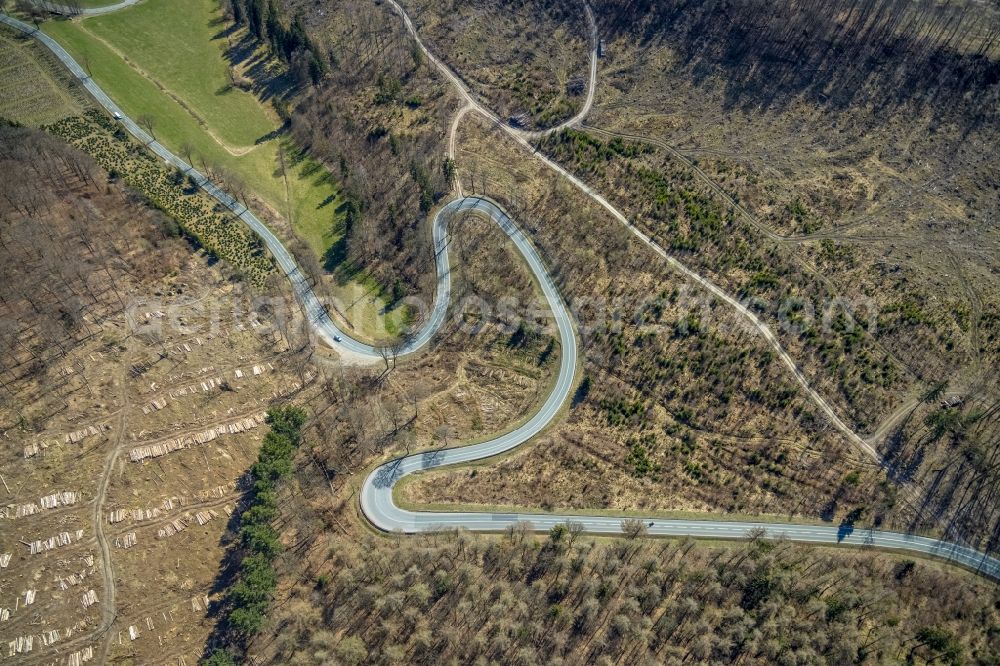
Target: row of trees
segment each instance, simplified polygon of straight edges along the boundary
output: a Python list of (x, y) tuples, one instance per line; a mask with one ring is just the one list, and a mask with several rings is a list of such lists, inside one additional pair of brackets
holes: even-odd
[(239, 542), (233, 555), (238, 564), (237, 581), (229, 588), (225, 602), (225, 619), (220, 622), (215, 643), (207, 663), (216, 665), (235, 664), (234, 657), (242, 655), (247, 641), (259, 631), (265, 619), (276, 589), (277, 579), (274, 568), (274, 561), (282, 551), (279, 535), (273, 524), (278, 515), (278, 486), (281, 480), (289, 476), (292, 470), (292, 462), (300, 440), (301, 429), (306, 420), (305, 410), (294, 405), (286, 405), (271, 408), (266, 415), (270, 430), (265, 437), (256, 462), (249, 472), (253, 484), (244, 509), (239, 517)]

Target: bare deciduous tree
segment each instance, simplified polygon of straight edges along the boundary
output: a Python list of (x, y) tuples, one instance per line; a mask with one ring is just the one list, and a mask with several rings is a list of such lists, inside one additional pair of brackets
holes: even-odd
[(154, 140), (156, 139), (154, 131), (155, 123), (154, 117), (148, 113), (143, 113), (138, 116), (136, 120), (138, 124), (146, 130)]
[(622, 519), (621, 526), (622, 533), (628, 538), (633, 540), (645, 535), (647, 532), (647, 525), (641, 520), (633, 518)]

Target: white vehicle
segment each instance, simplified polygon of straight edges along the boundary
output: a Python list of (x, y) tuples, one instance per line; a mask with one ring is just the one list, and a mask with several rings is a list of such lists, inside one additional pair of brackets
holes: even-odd
[(115, 111), (113, 113), (114, 118), (118, 120), (121, 120), (122, 118), (122, 114), (120, 113), (121, 112)]

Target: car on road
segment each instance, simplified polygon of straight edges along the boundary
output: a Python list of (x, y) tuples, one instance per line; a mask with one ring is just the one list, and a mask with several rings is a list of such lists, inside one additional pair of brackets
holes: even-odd
[(114, 118), (118, 120), (121, 120), (122, 118), (122, 114), (120, 113), (121, 112), (115, 111), (113, 113)]
[(342, 342), (342, 340), (341, 336), (337, 335), (334, 335), (333, 338), (335, 342)]

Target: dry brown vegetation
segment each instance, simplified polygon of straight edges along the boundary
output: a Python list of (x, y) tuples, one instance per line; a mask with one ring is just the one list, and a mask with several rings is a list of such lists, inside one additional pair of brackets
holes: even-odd
[[(950, 534), (988, 548), (996, 544), (997, 521), (989, 504), (998, 485), (991, 460), (997, 455), (993, 414), (998, 396), (989, 371), (998, 361), (997, 299), (997, 179), (991, 164), (997, 140), (998, 18), (994, 9), (971, 4), (876, 2), (798, 3), (789, 8), (771, 3), (598, 2), (593, 5), (609, 48), (600, 72), (597, 104), (586, 122), (593, 138), (610, 141), (604, 129), (656, 147), (652, 155), (587, 162), (587, 153), (552, 144), (551, 149), (682, 256), (737, 292), (750, 288), (750, 295), (838, 296), (875, 305), (856, 313), (876, 325), (857, 337), (850, 326), (815, 332), (807, 325), (777, 328), (818, 387), (864, 430), (872, 431), (900, 477), (914, 479), (925, 489), (924, 504), (911, 526), (941, 524)], [(662, 172), (675, 193), (691, 192), (724, 223), (725, 235), (715, 238), (689, 209), (659, 208), (648, 184), (622, 170)], [(964, 400), (958, 409), (943, 409), (938, 403), (954, 395)], [(698, 250), (684, 246), (693, 236)]]
[(571, 129), (543, 140), (543, 149), (573, 168), (601, 191), (610, 193), (613, 201), (662, 245), (688, 265), (751, 304), (783, 336), (783, 342), (804, 369), (812, 384), (823, 390), (862, 431), (874, 427), (880, 415), (891, 409), (912, 384), (915, 374), (893, 356), (871, 332), (877, 332), (877, 322), (871, 320), (873, 308), (890, 306), (883, 297), (878, 305), (848, 301), (867, 294), (839, 291), (817, 270), (760, 237), (752, 227), (713, 198), (709, 189), (694, 179), (692, 173), (650, 144), (613, 139), (607, 140)]
[(241, 271), (247, 280), (259, 288), (276, 275), (271, 257), (267, 254), (260, 238), (227, 209), (196, 186), (179, 170), (162, 166), (159, 159), (133, 140), (102, 111), (91, 109), (81, 115), (65, 118), (44, 129), (88, 154), (115, 179), (120, 178), (172, 218), (186, 237), (196, 244), (228, 262), (230, 266)]
[[(456, 305), (431, 350), (363, 372), (332, 364), (269, 307), (256, 307), (243, 284), (176, 239), (173, 223), (81, 155), (41, 135), (5, 128), (3, 173), (28, 174), (2, 190), (3, 341), (3, 478), (14, 530), (28, 542), (67, 532), (71, 543), (34, 556), (21, 543), (5, 571), (6, 595), (38, 591), (30, 614), (21, 606), (4, 626), (4, 639), (35, 635), (34, 660), (93, 647), (99, 660), (197, 660), (217, 620), (206, 609), (231, 582), (236, 509), (261, 436), (252, 421), (271, 401), (291, 395), (312, 414), (290, 483), (281, 488), (279, 583), (272, 616), (248, 652), (273, 663), (681, 663), (685, 662), (800, 663), (996, 663), (1000, 622), (996, 586), (959, 571), (884, 554), (803, 547), (754, 539), (746, 545), (588, 539), (571, 527), (540, 538), (518, 529), (500, 537), (450, 533), (391, 539), (372, 535), (357, 512), (356, 492), (366, 471), (388, 456), (482, 439), (528, 417), (548, 391), (559, 352), (524, 268), (499, 231), (476, 217), (452, 222)], [(898, 476), (919, 481), (922, 505), (897, 499), (897, 485), (831, 430), (760, 337), (677, 275), (603, 211), (497, 131), (469, 115), (461, 130), (458, 174), (465, 189), (499, 198), (538, 246), (581, 324), (584, 378), (565, 419), (532, 444), (493, 465), (418, 477), (400, 492), (410, 500), (591, 509), (729, 512), (833, 521), (860, 515), (860, 523), (929, 531), (990, 549), (997, 545), (997, 390), (986, 374), (997, 362), (995, 175), (986, 146), (995, 145), (995, 34), (990, 23), (963, 24), (951, 9), (895, 13), (890, 1), (813, 12), (802, 2), (789, 19), (769, 3), (676, 2), (595, 2), (611, 51), (600, 72), (599, 107), (589, 123), (638, 138), (616, 140), (596, 130), (556, 136), (541, 146), (619, 205), (682, 259), (741, 296), (771, 299), (759, 310), (774, 323), (779, 299), (872, 298), (878, 310), (874, 328), (834, 316), (829, 326), (774, 327), (820, 391), (860, 429), (876, 429), (891, 412), (903, 416), (876, 433)], [(290, 0), (336, 64), (291, 112), (291, 132), (344, 181), (346, 241), (330, 251), (330, 265), (368, 273), (396, 297), (431, 293), (427, 215), (451, 186), (442, 159), (456, 99), (383, 3), (314, 4)], [(543, 126), (571, 113), (568, 79), (584, 60), (579, 9), (563, 3), (452, 3), (408, 2), (431, 46), (504, 115), (526, 109)], [(80, 493), (64, 508), (34, 509), (50, 491)], [(128, 459), (189, 436), (188, 447), (136, 463)], [(249, 429), (195, 443), (207, 429), (245, 423)], [(912, 94), (930, 72), (940, 83), (925, 99)], [(216, 310), (247, 312), (206, 330)], [(99, 603), (83, 610), (81, 585), (94, 590)], [(110, 631), (98, 641), (92, 631), (116, 615)], [(39, 642), (53, 628), (61, 632), (53, 647)]]
[[(228, 514), (241, 499), (240, 482), (259, 445), (257, 416), (278, 396), (287, 397), (301, 388), (301, 355), (287, 354), (284, 339), (255, 307), (251, 292), (226, 269), (179, 238), (178, 226), (134, 191), (111, 179), (84, 154), (34, 129), (0, 128), (0, 157), (4, 171), (29, 177), (5, 182), (0, 204), (0, 337), (0, 431), (4, 442), (0, 462), (4, 502), (3, 551), (11, 556), (3, 571), (3, 607), (12, 613), (3, 626), (3, 644), (17, 640), (14, 658), (25, 664), (92, 655), (95, 664), (126, 658), (138, 662), (196, 660), (215, 621), (208, 615), (207, 599), (215, 596)], [(182, 448), (141, 462), (132, 462), (137, 453), (179, 443)]]
[[(2, 194), (3, 234), (0, 241), (3, 292), (3, 368), (11, 381), (45, 379), (72, 346), (96, 334), (101, 321), (128, 306), (128, 293), (110, 271), (124, 263), (127, 272), (155, 281), (179, 270), (177, 253), (165, 253), (165, 262), (153, 253), (143, 254), (133, 238), (121, 238), (115, 233), (130, 213), (141, 211), (142, 224), (132, 228), (145, 235), (142, 246), (155, 248), (177, 233), (177, 225), (153, 209), (143, 209), (140, 200), (119, 187), (104, 189), (106, 178), (89, 157), (42, 133), (24, 128), (2, 127), (0, 155), (4, 171), (12, 176), (4, 179)], [(25, 425), (49, 418), (50, 414), (30, 412), (40, 406), (34, 398), (13, 400), (8, 390), (7, 397)], [(37, 389), (48, 392), (65, 381), (55, 381), (58, 375), (37, 383)], [(94, 202), (94, 192), (102, 196)], [(104, 214), (110, 208), (115, 214)]]
[[(997, 522), (983, 504), (955, 498), (992, 496), (993, 428), (980, 420), (991, 414), (996, 394), (982, 372), (996, 362), (995, 231), (985, 221), (995, 215), (994, 178), (988, 166), (995, 108), (995, 16), (920, 5), (904, 8), (883, 2), (879, 11), (797, 7), (791, 18), (764, 4), (746, 3), (733, 20), (717, 20), (722, 5), (666, 3), (653, 10), (641, 3), (595, 5), (610, 49), (599, 76), (598, 107), (586, 123), (611, 130), (552, 137), (541, 146), (607, 196), (676, 255), (754, 305), (772, 325), (814, 384), (860, 432), (874, 432), (902, 479), (916, 479), (927, 491), (921, 507), (907, 507), (887, 522), (895, 527), (941, 530), (987, 547)], [(831, 467), (826, 461), (846, 458), (840, 447), (814, 444), (819, 472), (795, 454), (770, 445), (785, 407), (810, 433), (816, 429), (811, 405), (798, 403), (783, 369), (756, 378), (751, 338), (732, 340), (736, 357), (728, 356), (712, 328), (734, 329), (719, 310), (673, 304), (687, 295), (620, 258), (622, 240), (605, 236), (587, 256), (585, 233), (562, 239), (571, 250), (551, 251), (545, 231), (570, 228), (549, 218), (560, 181), (524, 164), (525, 154), (501, 148), (505, 139), (498, 134), (462, 149), (458, 165), (467, 185), (502, 199), (519, 215), (546, 219), (532, 228), (573, 298), (572, 276), (623, 271), (639, 293), (623, 318), (625, 335), (605, 330), (609, 344), (588, 354), (600, 373), (618, 371), (620, 358), (631, 355), (636, 366), (619, 386), (595, 373), (601, 389), (618, 388), (602, 401), (633, 411), (617, 434), (578, 433), (563, 451), (575, 469), (580, 452), (614, 451), (599, 458), (624, 480), (595, 495), (566, 478), (562, 461), (534, 459), (508, 463), (522, 472), (485, 474), (496, 485), (484, 491), (481, 476), (457, 486), (449, 485), (466, 471), (442, 478), (435, 500), (461, 499), (465, 493), (487, 503), (518, 503), (519, 492), (550, 505), (637, 506), (785, 511), (830, 517), (863, 505), (871, 518), (884, 524), (895, 493), (891, 484), (865, 472), (862, 460)], [(967, 396), (968, 410), (943, 428), (925, 424), (943, 394)], [(818, 59), (825, 45), (838, 50), (838, 58), (801, 71), (781, 56), (792, 44), (809, 45), (803, 57)], [(929, 435), (884, 443), (884, 436), (912, 409)], [(671, 486), (698, 485), (694, 499), (643, 491), (658, 466)], [(714, 475), (722, 487), (743, 476), (757, 490), (750, 493), (703, 487)], [(637, 333), (643, 325), (664, 323), (684, 330), (663, 337)], [(925, 94), (905, 81), (931, 73), (942, 83)], [(564, 208), (591, 225), (594, 217), (580, 200)], [(755, 406), (728, 405), (732, 426), (718, 416), (736, 393)], [(806, 500), (797, 491), (812, 484), (824, 501)], [(647, 420), (668, 433), (636, 433)], [(795, 508), (781, 507), (781, 495), (795, 497)], [(619, 295), (602, 283), (590, 293)], [(837, 77), (816, 74), (837, 64)], [(686, 434), (684, 419), (693, 419), (695, 432)], [(785, 37), (805, 25), (796, 42)], [(601, 266), (594, 257), (614, 258)]]
[[(977, 393), (956, 405), (951, 396), (939, 395), (941, 390), (931, 391), (931, 399), (906, 412), (901, 420), (885, 433), (885, 449), (889, 458), (905, 476), (921, 479), (928, 489), (923, 496), (919, 514), (923, 520), (930, 520), (935, 516), (948, 515), (946, 534), (966, 540), (987, 551), (995, 551), (1000, 545), (1000, 521), (998, 501), (1000, 486), (997, 463), (1000, 453), (997, 440), (999, 408), (994, 398), (999, 390), (994, 379), (981, 384)], [(945, 398), (939, 402), (933, 398)]]
[[(452, 220), (453, 303), (446, 324), (429, 349), (406, 361), (387, 359), (384, 367), (327, 376), (323, 389), (326, 401), (307, 430), (306, 446), (323, 467), (341, 474), (364, 470), (376, 456), (453, 446), (500, 432), (528, 417), (548, 393), (558, 361), (559, 348), (547, 324), (548, 310), (534, 312), (527, 304), (533, 303), (535, 286), (506, 237), (492, 222), (473, 215)], [(511, 303), (509, 310), (484, 309), (480, 304)]]
[(412, 0), (401, 3), (415, 22), (422, 39), (437, 56), (442, 58), (499, 117), (512, 120), (520, 126), (532, 128), (549, 128), (571, 117), (583, 103), (587, 83), (589, 47), (587, 26), (582, 3), (577, 0), (535, 0), (470, 2), (430, 0)]
[(996, 586), (956, 571), (880, 553), (833, 550), (755, 540), (743, 545), (697, 544), (693, 541), (593, 540), (568, 527), (541, 538), (517, 529), (499, 537), (453, 532), (387, 539), (359, 529), (349, 483), (329, 487), (320, 470), (302, 456), (300, 469), (287, 493), (284, 539), (296, 549), (277, 563), (284, 584), (264, 634), (249, 651), (267, 663), (311, 664), (522, 663), (748, 663), (995, 663), (998, 624)]
[(3, 96), (0, 100), (0, 118), (31, 126), (40, 126), (80, 112), (88, 105), (81, 87), (77, 85), (69, 72), (49, 66), (52, 58), (45, 47), (3, 26), (0, 30), (0, 73)]
[[(297, 458), (295, 474), (280, 494), (283, 553), (275, 563), (280, 585), (262, 634), (247, 646), (247, 654), (266, 663), (597, 663), (694, 662), (795, 663), (969, 660), (986, 663), (996, 651), (996, 586), (955, 570), (884, 554), (814, 548), (755, 540), (746, 545), (696, 545), (693, 541), (592, 540), (569, 527), (544, 539), (517, 529), (499, 538), (458, 532), (387, 538), (370, 534), (358, 512), (356, 489), (376, 458), (488, 436), (535, 409), (523, 399), (546, 394), (537, 383), (515, 388), (511, 373), (497, 381), (496, 369), (515, 370), (523, 378), (533, 371), (540, 348), (511, 351), (508, 321), (462, 317), (467, 323), (486, 324), (475, 336), (451, 322), (436, 347), (413, 362), (401, 363), (376, 382), (382, 372), (330, 374)], [(471, 296), (487, 299), (532, 295), (524, 270), (493, 225), (471, 220), (453, 229), (458, 303)], [(591, 466), (584, 480), (572, 470), (520, 483), (514, 496), (534, 501), (533, 487), (546, 497), (561, 497), (566, 478), (599, 486), (606, 481)], [(588, 396), (552, 439), (588, 419), (603, 424), (606, 416)], [(566, 461), (565, 453), (542, 439), (528, 455)], [(475, 425), (500, 394), (505, 417)], [(467, 487), (451, 478), (450, 497), (466, 497)], [(606, 479), (610, 488), (626, 487), (619, 473)], [(471, 377), (469, 367), (488, 365), (491, 373)], [(595, 399), (609, 375), (592, 382)], [(601, 501), (593, 494), (585, 505), (590, 508)], [(862, 478), (845, 481), (846, 493)]]
[(667, 2), (651, 8), (630, 3), (596, 3), (603, 30), (613, 41), (600, 76), (599, 100), (586, 124), (653, 140), (703, 189), (709, 178), (726, 193), (713, 198), (725, 209), (737, 201), (742, 207), (751, 249), (766, 248), (785, 262), (821, 274), (829, 291), (851, 298), (866, 296), (879, 304), (876, 335), (905, 374), (912, 373), (924, 388), (948, 379), (956, 390), (971, 390), (969, 379), (996, 350), (978, 331), (982, 310), (994, 309), (996, 240), (996, 180), (990, 156), (996, 141), (997, 16), (989, 8), (886, 1), (803, 3), (785, 11), (765, 3), (744, 3), (722, 21), (726, 9), (718, 3)]
[(580, 323), (589, 392), (578, 392), (567, 422), (553, 429), (538, 443), (497, 466), (435, 474), (406, 488), (425, 500), (552, 507), (678, 510), (692, 509), (807, 516), (832, 520), (864, 506), (869, 520), (907, 525), (910, 507), (896, 506), (892, 486), (815, 413), (815, 407), (801, 396), (791, 377), (762, 340), (726, 308), (699, 299), (700, 292), (662, 264), (615, 221), (551, 175), (542, 164), (520, 158), (520, 149), (495, 130), (471, 119), (461, 130), (460, 164), (470, 165), (462, 174), (467, 192), (474, 183), (490, 182), (488, 193), (502, 200), (536, 241)]

